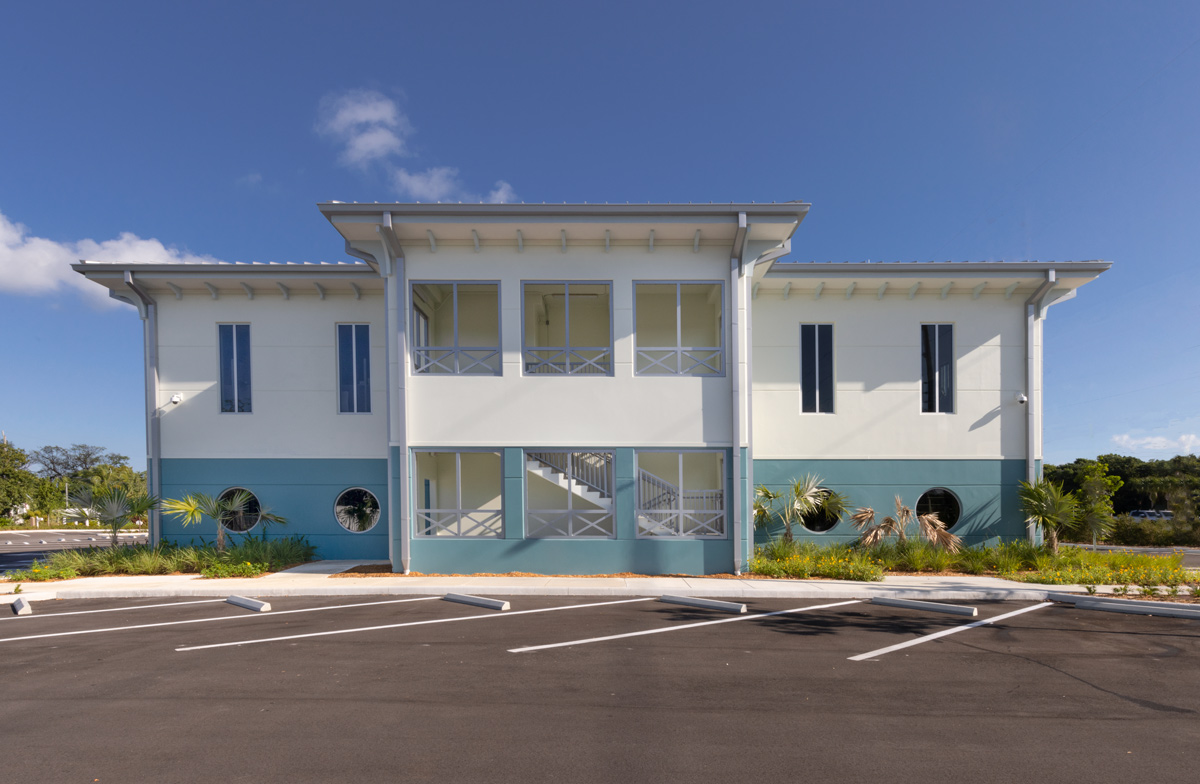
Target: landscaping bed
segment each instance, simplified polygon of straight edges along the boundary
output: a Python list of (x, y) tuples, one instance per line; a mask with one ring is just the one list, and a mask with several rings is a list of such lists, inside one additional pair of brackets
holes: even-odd
[(2, 579), (12, 582), (37, 582), (95, 576), (194, 574), (214, 578), (237, 577), (256, 577), (265, 573), (278, 571), (313, 560), (315, 549), (304, 537), (292, 536), (267, 540), (248, 538), (231, 544), (221, 551), (209, 544), (183, 546), (165, 543), (152, 547), (148, 545), (134, 545), (61, 550), (47, 554), (45, 558), (34, 561), (29, 569), (5, 572)]

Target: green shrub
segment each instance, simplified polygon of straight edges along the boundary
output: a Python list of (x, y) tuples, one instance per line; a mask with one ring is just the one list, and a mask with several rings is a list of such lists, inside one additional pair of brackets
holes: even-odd
[(5, 579), (49, 580), (83, 576), (124, 575), (155, 575), (176, 573), (201, 574), (223, 567), (239, 567), (247, 563), (254, 564), (257, 570), (249, 576), (256, 576), (264, 571), (275, 571), (312, 560), (316, 550), (302, 535), (265, 540), (248, 537), (219, 553), (209, 544), (182, 546), (164, 542), (156, 546), (138, 545), (63, 550), (50, 553), (41, 561), (35, 561), (30, 570), (4, 574)]
[(965, 548), (956, 554), (955, 567), (960, 571), (974, 575), (980, 575), (987, 571), (989, 563), (989, 553), (987, 549), (979, 548)]
[(269, 570), (269, 565), (265, 563), (252, 563), (247, 561), (240, 563), (218, 563), (204, 568), (200, 574), (205, 578), (224, 578), (257, 577)]

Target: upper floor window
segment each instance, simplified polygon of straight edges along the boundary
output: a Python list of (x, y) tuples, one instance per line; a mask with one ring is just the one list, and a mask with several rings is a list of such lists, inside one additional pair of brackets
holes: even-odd
[(801, 410), (805, 413), (834, 413), (833, 332), (833, 324), (800, 324)]
[(523, 363), (526, 374), (613, 375), (613, 349), (610, 283), (525, 282), (523, 286), (523, 316), (524, 322)]
[(369, 324), (338, 324), (337, 329), (338, 355), (338, 396), (340, 413), (371, 413), (370, 385), (370, 353)]
[(449, 374), (500, 375), (502, 371), (502, 357), (500, 345), (499, 288), (498, 283), (462, 282), (414, 282), (412, 288), (413, 319), (412, 336), (412, 358), (413, 372), (419, 374)]
[(218, 324), (218, 330), (221, 413), (248, 413), (252, 412), (251, 397), (250, 324)]
[(724, 371), (723, 310), (723, 287), (721, 283), (635, 283), (635, 373), (641, 375), (720, 376)]
[(939, 413), (954, 413), (954, 373), (953, 324), (921, 324), (921, 356), (922, 412)]

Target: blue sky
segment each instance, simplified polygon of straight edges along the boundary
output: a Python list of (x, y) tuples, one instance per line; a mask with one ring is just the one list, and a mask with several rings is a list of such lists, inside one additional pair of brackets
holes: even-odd
[(810, 201), (814, 207), (792, 243), (796, 260), (1111, 260), (1115, 267), (1047, 318), (1046, 458), (1053, 463), (1115, 451), (1151, 459), (1200, 450), (1200, 285), (1194, 272), (1200, 238), (1200, 3), (1114, 3), (401, 3), (24, 3), (5, 6), (0, 33), (0, 428), (21, 447), (94, 442), (144, 463), (141, 326), (132, 308), (107, 303), (66, 267), (74, 259), (133, 260), (203, 257), (232, 261), (298, 261), (343, 259), (339, 238), (314, 207), (315, 202), (503, 198), (528, 201)]

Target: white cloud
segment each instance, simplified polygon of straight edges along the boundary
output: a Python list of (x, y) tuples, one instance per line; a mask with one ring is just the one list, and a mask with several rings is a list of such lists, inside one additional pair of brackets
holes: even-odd
[(24, 225), (11, 221), (0, 212), (0, 292), (28, 295), (54, 294), (66, 289), (75, 289), (97, 302), (114, 303), (107, 295), (106, 290), (72, 270), (70, 265), (82, 259), (119, 263), (191, 263), (216, 262), (215, 258), (187, 253), (167, 246), (155, 239), (144, 239), (128, 232), (120, 234), (117, 238), (100, 241), (85, 239), (72, 242), (59, 242), (31, 235)]
[(319, 103), (316, 131), (323, 136), (336, 141), (343, 146), (339, 158), (344, 164), (363, 167), (375, 162), (386, 171), (397, 194), (402, 198), (425, 202), (448, 201), (502, 203), (518, 201), (518, 197), (512, 185), (503, 180), (497, 181), (485, 197), (464, 187), (456, 167), (436, 166), (418, 171), (411, 171), (394, 163), (396, 158), (413, 156), (406, 141), (414, 132), (413, 126), (393, 100), (374, 90), (357, 89), (326, 95)]
[(1161, 436), (1144, 436), (1136, 437), (1131, 434), (1124, 434), (1114, 435), (1112, 439), (1115, 444), (1132, 451), (1173, 451), (1179, 454), (1190, 454), (1200, 452), (1200, 436), (1194, 434), (1184, 434), (1174, 439)]
[(344, 145), (341, 155), (342, 161), (350, 165), (362, 166), (374, 161), (408, 154), (405, 138), (413, 132), (412, 126), (393, 101), (380, 93), (371, 90), (360, 89), (338, 94), (327, 95), (321, 100), (318, 110), (317, 131), (324, 136), (335, 139)]
[(487, 196), (485, 201), (489, 203), (511, 203), (517, 201), (517, 194), (511, 185), (505, 181), (501, 180), (496, 183), (494, 188)]
[(237, 185), (247, 187), (254, 187), (262, 184), (263, 180), (261, 173), (255, 172), (251, 172), (235, 180)]
[(457, 169), (450, 167), (435, 167), (422, 172), (411, 173), (400, 167), (393, 172), (393, 178), (396, 189), (401, 195), (419, 201), (436, 201), (449, 200), (453, 196), (461, 192)]

